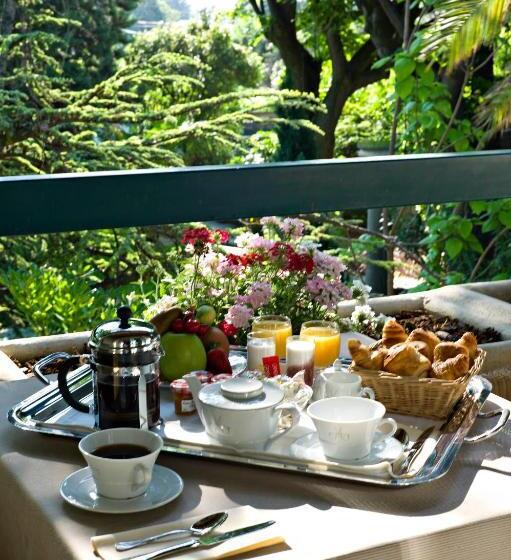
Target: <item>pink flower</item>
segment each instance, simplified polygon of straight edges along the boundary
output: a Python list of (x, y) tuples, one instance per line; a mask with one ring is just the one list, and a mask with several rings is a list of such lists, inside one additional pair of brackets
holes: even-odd
[(229, 309), (225, 317), (225, 320), (232, 325), (237, 328), (245, 328), (249, 326), (249, 323), (253, 316), (253, 310), (246, 305), (237, 303), (230, 308)]
[(329, 275), (335, 278), (337, 278), (346, 270), (346, 266), (337, 258), (319, 250), (315, 250), (313, 256), (314, 264), (318, 272)]
[(343, 284), (339, 279), (327, 280), (320, 276), (315, 276), (308, 279), (306, 283), (306, 288), (313, 297), (314, 300), (328, 309), (334, 309), (341, 300), (351, 298), (351, 292), (348, 287)]
[(294, 239), (300, 238), (303, 234), (305, 226), (305, 224), (302, 220), (295, 218), (285, 218), (282, 222), (280, 227), (283, 232), (290, 237)]
[(236, 298), (237, 303), (242, 304), (249, 305), (255, 310), (269, 303), (272, 293), (271, 285), (267, 282), (254, 282), (252, 285), (249, 293), (245, 295), (241, 295)]
[(234, 260), (224, 256), (223, 255), (217, 266), (217, 271), (220, 276), (225, 276), (231, 274), (235, 275), (240, 274), (243, 270), (243, 266)]
[(272, 225), (280, 228), (282, 223), (280, 218), (279, 218), (275, 216), (270, 216), (268, 217), (264, 217), (260, 219), (260, 223), (264, 226), (270, 226)]

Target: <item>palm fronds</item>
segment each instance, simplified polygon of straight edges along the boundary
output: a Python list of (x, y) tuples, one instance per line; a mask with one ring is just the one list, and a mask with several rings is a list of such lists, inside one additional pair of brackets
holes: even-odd
[(444, 0), (435, 5), (435, 9), (431, 12), (429, 26), (424, 36), (426, 53), (446, 51), (448, 69), (452, 70), (461, 62), (467, 59), (484, 44), (491, 44), (498, 35), (509, 15), (511, 6), (511, 0)]

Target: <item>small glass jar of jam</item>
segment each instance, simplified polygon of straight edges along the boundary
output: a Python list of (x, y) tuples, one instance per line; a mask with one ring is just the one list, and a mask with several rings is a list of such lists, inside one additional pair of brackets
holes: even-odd
[(173, 381), (170, 385), (175, 406), (175, 414), (181, 416), (187, 416), (195, 413), (196, 409), (192, 394), (187, 383), (184, 379), (178, 379)]

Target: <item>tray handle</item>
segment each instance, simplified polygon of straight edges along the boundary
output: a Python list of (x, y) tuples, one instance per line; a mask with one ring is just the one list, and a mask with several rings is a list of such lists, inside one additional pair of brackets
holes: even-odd
[(40, 381), (46, 385), (50, 385), (50, 381), (43, 372), (44, 368), (45, 368), (54, 362), (60, 359), (67, 360), (72, 357), (69, 353), (65, 352), (56, 352), (48, 355), (44, 357), (39, 360), (34, 364), (33, 369), (35, 375)]
[(497, 416), (499, 416), (497, 423), (493, 427), (482, 433), (477, 435), (464, 438), (464, 443), (474, 444), (483, 441), (492, 437), (502, 430), (509, 419), (510, 413), (510, 409), (498, 408), (493, 410), (485, 412), (479, 412), (478, 417), (483, 418), (491, 418)]

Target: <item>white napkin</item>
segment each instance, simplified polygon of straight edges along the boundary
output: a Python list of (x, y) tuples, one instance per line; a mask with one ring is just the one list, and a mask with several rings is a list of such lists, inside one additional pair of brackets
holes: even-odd
[[(126, 531), (94, 537), (90, 539), (95, 554), (104, 560), (123, 560), (139, 554), (145, 554), (189, 539), (189, 537), (153, 543), (148, 545), (120, 553), (115, 550), (115, 543), (120, 541), (138, 539), (175, 529), (186, 528), (204, 516), (200, 515), (177, 521)], [(180, 553), (175, 554), (176, 558), (184, 557), (188, 560), (217, 560), (231, 557), (252, 551), (279, 545), (281, 550), (285, 539), (280, 533), (279, 522), (269, 527), (246, 535), (231, 539), (214, 547), (196, 550), (184, 550)], [(261, 512), (249, 506), (245, 506), (227, 510), (228, 519), (211, 534), (217, 534), (276, 519), (270, 511)], [(264, 556), (264, 549), (260, 556)]]

